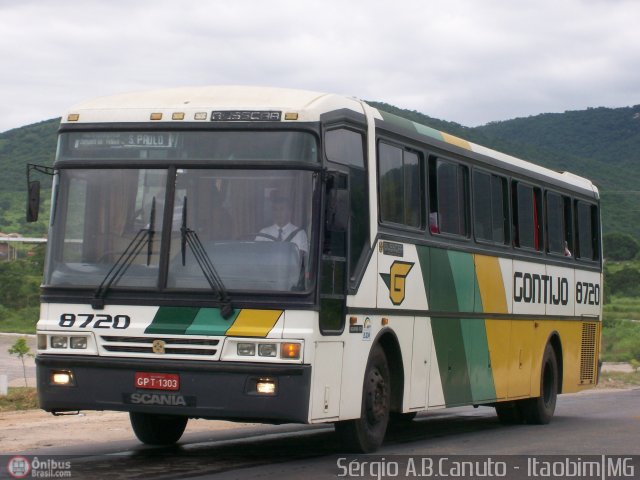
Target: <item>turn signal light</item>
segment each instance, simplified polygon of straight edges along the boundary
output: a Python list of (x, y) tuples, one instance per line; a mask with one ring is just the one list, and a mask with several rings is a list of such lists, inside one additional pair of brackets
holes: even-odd
[(301, 343), (283, 343), (281, 346), (281, 358), (286, 359), (299, 359), (300, 357)]

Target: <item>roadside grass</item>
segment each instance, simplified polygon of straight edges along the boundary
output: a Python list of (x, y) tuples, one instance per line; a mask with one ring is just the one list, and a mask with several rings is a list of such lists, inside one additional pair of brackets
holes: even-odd
[(603, 361), (616, 362), (640, 361), (640, 297), (622, 297), (612, 296), (609, 302), (604, 305), (603, 318), (602, 340), (601, 357)]
[(598, 388), (623, 388), (633, 386), (640, 386), (640, 371), (636, 370), (635, 372), (601, 372), (599, 381)]
[(0, 332), (27, 334), (35, 334), (36, 330), (36, 326), (39, 316), (39, 307), (27, 307), (17, 310), (10, 309), (0, 306)]
[(0, 396), (0, 412), (35, 409), (39, 408), (38, 405), (36, 388), (30, 387), (8, 387), (8, 396)]

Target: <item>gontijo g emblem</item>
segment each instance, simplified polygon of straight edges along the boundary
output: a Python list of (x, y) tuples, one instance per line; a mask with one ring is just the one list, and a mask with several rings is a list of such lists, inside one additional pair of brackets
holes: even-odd
[(389, 297), (393, 305), (401, 305), (405, 298), (406, 278), (413, 267), (414, 263), (399, 261), (394, 261), (391, 266), (389, 274), (379, 273), (389, 290)]

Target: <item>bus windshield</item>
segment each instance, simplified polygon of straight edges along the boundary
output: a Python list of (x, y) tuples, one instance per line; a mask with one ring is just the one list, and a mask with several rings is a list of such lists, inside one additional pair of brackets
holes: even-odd
[[(157, 168), (139, 169), (96, 168), (92, 169), (61, 169), (55, 184), (55, 200), (50, 232), (49, 258), (44, 283), (49, 286), (99, 288), (110, 275), (109, 287), (113, 289), (153, 289), (191, 292), (212, 289), (202, 264), (210, 261), (225, 290), (232, 292), (293, 292), (310, 290), (313, 266), (311, 261), (312, 208), (317, 175), (310, 171), (269, 169)], [(112, 270), (122, 264), (122, 274), (116, 277)], [(194, 251), (193, 242), (197, 243), (199, 250)]]

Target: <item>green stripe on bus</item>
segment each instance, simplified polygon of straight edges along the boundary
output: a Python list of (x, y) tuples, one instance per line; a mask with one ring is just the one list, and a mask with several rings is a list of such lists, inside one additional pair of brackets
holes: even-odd
[(466, 354), (460, 319), (452, 318), (432, 318), (431, 322), (435, 348), (445, 401), (447, 407), (472, 403), (472, 394), (470, 386)]
[(201, 308), (191, 324), (187, 329), (185, 334), (194, 335), (215, 335), (220, 336), (225, 335), (227, 331), (233, 324), (241, 311), (236, 309), (230, 318), (226, 319), (223, 318), (218, 308)]
[(199, 312), (200, 308), (194, 307), (160, 307), (157, 312), (151, 324), (145, 330), (144, 334), (176, 334), (180, 335), (185, 333)]
[(430, 310), (441, 312), (458, 312), (458, 297), (450, 260), (447, 250), (433, 248), (429, 248), (429, 263), (427, 271), (430, 277), (429, 282), (429, 288), (427, 291), (427, 296)]
[(490, 361), (485, 323), (484, 319), (461, 319), (461, 329), (463, 338), (468, 371), (470, 388), (473, 402), (496, 399), (496, 395)]
[(453, 289), (456, 295), (459, 312), (473, 312), (475, 304), (475, 294), (477, 282), (476, 282), (474, 261), (472, 255), (468, 253), (452, 251), (447, 252), (450, 268), (454, 284)]

